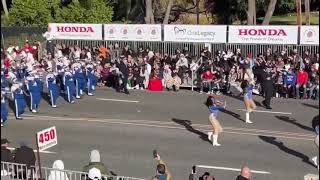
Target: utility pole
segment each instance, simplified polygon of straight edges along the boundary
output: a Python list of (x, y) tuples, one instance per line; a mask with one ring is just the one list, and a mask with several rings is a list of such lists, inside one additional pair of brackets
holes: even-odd
[(197, 20), (197, 24), (199, 24), (199, 1), (201, 0), (196, 0), (196, 8)]
[(301, 16), (301, 0), (296, 0), (296, 4), (297, 16), (297, 25), (300, 26), (302, 25)]

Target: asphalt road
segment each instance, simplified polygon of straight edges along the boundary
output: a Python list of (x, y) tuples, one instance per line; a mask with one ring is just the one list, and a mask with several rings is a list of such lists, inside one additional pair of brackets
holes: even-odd
[[(309, 162), (309, 158), (319, 153), (313, 142), (315, 135), (311, 126), (312, 118), (318, 114), (319, 104), (315, 101), (272, 99), (273, 113), (267, 112), (255, 112), (250, 119), (255, 123), (250, 125), (243, 123), (244, 115), (242, 98), (221, 96), (219, 98), (227, 101), (227, 111), (219, 113), (219, 118), (224, 130), (219, 139), (222, 147), (213, 147), (206, 139), (206, 132), (210, 131), (208, 119), (209, 112), (204, 104), (207, 95), (201, 95), (190, 91), (153, 93), (144, 91), (134, 91), (129, 95), (115, 93), (113, 90), (99, 89), (93, 97), (85, 96), (74, 104), (68, 104), (60, 97), (57, 109), (50, 108), (48, 102), (43, 100), (38, 114), (25, 113), (23, 121), (16, 121), (11, 114), (8, 122), (5, 127), (1, 128), (1, 138), (5, 137), (12, 141), (12, 146), (17, 147), (20, 141), (29, 141), (30, 145), (35, 149), (35, 133), (51, 126), (56, 126), (58, 135), (58, 145), (49, 149), (52, 153), (41, 153), (41, 161), (44, 166), (51, 167), (54, 160), (59, 159), (64, 161), (66, 169), (79, 170), (89, 161), (89, 154), (92, 149), (97, 149), (101, 152), (102, 160), (111, 170), (120, 175), (150, 179), (154, 175), (156, 164), (152, 157), (152, 149), (157, 149), (162, 158), (166, 161), (175, 179), (180, 180), (187, 179), (192, 165), (214, 166), (220, 169), (199, 169), (199, 172), (209, 171), (219, 180), (233, 180), (238, 173), (227, 168), (239, 168), (243, 165), (248, 165), (252, 170), (267, 172), (271, 174), (253, 174), (255, 180), (301, 180), (306, 173), (318, 174), (317, 169)], [(255, 97), (259, 110), (266, 111), (261, 105), (261, 97)]]

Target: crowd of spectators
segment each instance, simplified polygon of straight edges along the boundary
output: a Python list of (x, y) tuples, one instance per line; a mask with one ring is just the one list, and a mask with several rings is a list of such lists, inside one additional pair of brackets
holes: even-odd
[[(35, 173), (34, 175), (36, 164), (36, 157), (34, 152), (32, 148), (30, 148), (27, 142), (21, 142), (19, 147), (13, 151), (9, 149), (10, 142), (6, 139), (1, 139), (1, 162), (10, 163), (17, 163), (13, 167), (8, 164), (1, 164), (1, 178), (10, 177), (20, 179), (27, 179), (31, 177), (36, 177)], [(100, 152), (97, 150), (92, 150), (90, 153), (90, 160), (88, 164), (83, 167), (82, 171), (82, 179), (87, 180), (112, 180), (114, 176), (118, 176), (114, 172), (107, 168), (107, 166), (101, 161)], [(51, 180), (69, 180), (70, 175), (65, 169), (64, 162), (61, 160), (55, 160), (49, 173), (43, 173), (48, 176), (43, 179)], [(156, 153), (155, 158), (157, 164), (156, 167), (156, 174), (152, 178), (152, 180), (172, 180), (172, 175), (167, 165), (163, 159), (161, 159), (160, 155)], [(193, 170), (189, 176), (189, 180), (195, 180), (198, 175), (199, 175), (199, 180), (215, 180), (214, 176), (207, 172), (201, 175), (197, 173), (194, 166)], [(240, 176), (237, 176), (236, 180), (251, 180), (251, 174), (250, 170), (247, 166), (243, 166), (241, 170)], [(24, 168), (18, 164), (26, 165), (26, 168)]]
[[(218, 50), (213, 53), (209, 51), (207, 47), (202, 50), (200, 58), (195, 56), (189, 52), (187, 48), (183, 49), (177, 49), (173, 55), (165, 54), (153, 51), (147, 47), (139, 47), (137, 51), (133, 51), (128, 45), (122, 48), (116, 43), (107, 46), (91, 47), (67, 46), (63, 44), (57, 44), (43, 51), (44, 56), (38, 57), (39, 51), (38, 43), (32, 46), (28, 41), (23, 48), (12, 46), (7, 48), (2, 68), (4, 68), (15, 73), (19, 69), (25, 68), (29, 72), (33, 71), (44, 72), (49, 69), (56, 70), (57, 63), (62, 63), (66, 66), (72, 66), (72, 63), (81, 61), (94, 64), (96, 75), (99, 80), (98, 86), (108, 86), (113, 87), (119, 90), (122, 84), (124, 91), (128, 93), (127, 89), (138, 89), (161, 90), (165, 89), (178, 91), (182, 86), (193, 84), (199, 88), (199, 92), (207, 91), (208, 94), (213, 94), (230, 93), (230, 87), (236, 83), (246, 78), (250, 74), (246, 73), (249, 69), (254, 79), (256, 94), (263, 94), (261, 72), (271, 67), (274, 77), (274, 97), (291, 98), (318, 99), (319, 95), (319, 53), (311, 54), (307, 49), (301, 57), (296, 48), (291, 51), (285, 49), (280, 52), (274, 52), (270, 49), (266, 49), (266, 52), (255, 57), (248, 52), (243, 52), (240, 48), (234, 52), (231, 50)], [(120, 62), (125, 62), (122, 68)], [(193, 73), (193, 82), (190, 82)]]

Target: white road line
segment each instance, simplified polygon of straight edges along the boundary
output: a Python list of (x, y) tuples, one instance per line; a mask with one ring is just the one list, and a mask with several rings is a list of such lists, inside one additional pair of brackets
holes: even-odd
[[(257, 110), (253, 110), (253, 112), (269, 113), (272, 114), (281, 114), (290, 115), (293, 113), (285, 112), (279, 112), (269, 111)], [(237, 109), (238, 111), (242, 111), (246, 112), (248, 110), (244, 109)]]
[[(166, 125), (174, 125), (173, 128), (179, 128), (179, 127), (176, 123), (172, 122), (153, 121), (143, 120), (136, 120), (114, 119), (110, 119), (88, 118), (81, 118), (59, 117), (45, 116), (35, 115), (27, 115), (34, 118), (30, 118), (30, 119), (35, 120), (42, 117), (51, 118), (55, 120), (53, 121), (85, 121), (89, 122), (114, 123), (121, 124), (146, 126), (155, 127), (168, 128), (168, 126), (163, 126)], [(277, 137), (282, 137), (292, 139), (296, 139), (313, 140), (315, 136), (314, 134), (305, 134), (290, 132), (273, 131), (269, 130), (264, 130), (247, 128), (225, 127), (223, 128), (226, 130), (230, 130), (224, 132), (235, 134), (257, 135), (271, 135)], [(192, 124), (193, 127), (199, 129), (197, 130), (201, 130), (208, 131), (211, 127), (210, 125), (194, 124)], [(26, 119), (29, 119), (27, 116)], [(207, 129), (202, 129), (202, 128), (206, 128)], [(46, 119), (49, 120), (51, 119)], [(180, 128), (183, 129), (185, 128)]]
[[(196, 165), (196, 167), (210, 169), (216, 169), (220, 170), (235, 171), (240, 172), (241, 170), (242, 169), (232, 168), (224, 167), (212, 166), (200, 165)], [(263, 171), (251, 170), (251, 173), (260, 174), (272, 174), (269, 172)]]
[(95, 98), (98, 100), (108, 101), (123, 102), (138, 103), (141, 101), (126, 100), (116, 99), (111, 99), (99, 98)]
[[(51, 154), (56, 154), (56, 152), (46, 151), (40, 151), (40, 153)], [(11, 147), (7, 147), (7, 149), (11, 150), (15, 150), (16, 148)], [(35, 152), (37, 152), (37, 150), (32, 150)]]

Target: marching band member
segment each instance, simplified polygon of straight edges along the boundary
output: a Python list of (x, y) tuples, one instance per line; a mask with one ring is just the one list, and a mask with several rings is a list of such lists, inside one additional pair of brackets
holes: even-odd
[(94, 95), (91, 93), (95, 90), (97, 83), (97, 78), (95, 74), (95, 72), (93, 68), (93, 65), (92, 64), (88, 64), (86, 67), (87, 84), (87, 91), (89, 96), (90, 96)]
[(31, 111), (34, 113), (36, 113), (38, 108), (40, 104), (41, 98), (41, 93), (43, 88), (42, 83), (40, 80), (38, 75), (33, 76), (35, 77), (29, 77), (28, 79), (27, 88), (30, 94), (30, 98), (31, 104), (30, 102), (31, 107)]
[(60, 89), (61, 93), (64, 93), (65, 88), (64, 86), (63, 79), (65, 70), (64, 68), (64, 64), (60, 61), (58, 60), (56, 64), (56, 71), (54, 71), (58, 73), (57, 78), (58, 82), (60, 86)]
[(73, 76), (71, 72), (67, 71), (64, 74), (63, 83), (64, 85), (67, 98), (67, 100), (68, 102), (73, 104), (74, 102), (74, 98), (75, 86)]
[(5, 91), (1, 91), (1, 127), (3, 127), (5, 122), (7, 121), (8, 114), (7, 103), (5, 95), (6, 94)]
[(24, 112), (26, 105), (26, 103), (24, 97), (24, 93), (22, 89), (23, 84), (21, 83), (17, 84), (13, 84), (11, 88), (12, 96), (13, 100), (14, 98), (15, 106), (15, 115), (16, 119), (21, 120), (22, 120), (22, 118), (21, 116)]
[(85, 86), (85, 76), (81, 68), (81, 64), (79, 63), (75, 63), (72, 65), (73, 69), (73, 73), (76, 84), (76, 99), (80, 99), (80, 97), (83, 93)]
[(250, 121), (250, 113), (254, 110), (256, 109), (256, 105), (254, 101), (253, 100), (253, 85), (251, 84), (246, 80), (244, 80), (241, 84), (241, 88), (243, 89), (244, 97), (244, 103), (246, 107), (246, 117), (245, 122), (250, 124), (254, 122)]
[[(212, 96), (208, 96), (206, 104), (211, 112), (210, 117), (209, 115), (209, 120), (212, 126), (213, 130), (213, 132), (209, 132), (208, 135), (208, 139), (211, 140), (212, 140), (212, 145), (215, 146), (221, 146), (218, 142), (218, 136), (223, 130), (217, 118), (219, 110), (224, 109), (225, 109), (226, 105), (225, 101), (224, 103), (223, 103), (217, 100)], [(212, 139), (211, 137), (212, 135)]]
[(51, 105), (54, 109), (55, 108), (57, 107), (56, 103), (59, 96), (60, 95), (59, 88), (56, 82), (56, 78), (54, 74), (53, 73), (49, 73), (46, 77), (47, 86), (49, 94), (50, 94)]

